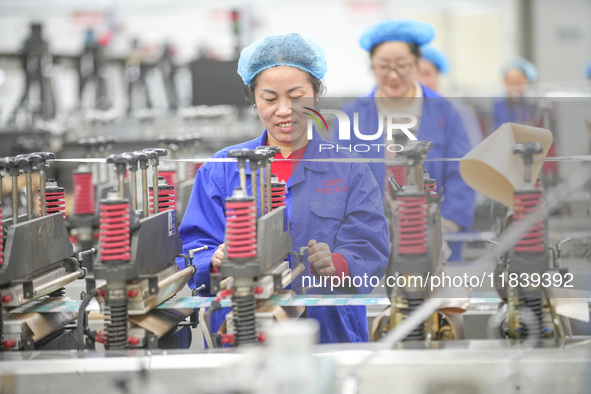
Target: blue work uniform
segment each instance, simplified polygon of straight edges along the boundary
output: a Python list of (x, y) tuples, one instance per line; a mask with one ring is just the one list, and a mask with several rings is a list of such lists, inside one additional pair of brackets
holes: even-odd
[[(383, 211), (383, 202), (379, 187), (367, 165), (362, 163), (323, 161), (305, 161), (311, 159), (323, 159), (344, 158), (352, 156), (332, 151), (318, 153), (320, 144), (330, 142), (323, 140), (314, 130), (313, 137), (287, 183), (286, 205), (289, 216), (294, 251), (307, 244), (311, 239), (327, 243), (333, 253), (341, 253), (348, 263), (349, 277), (383, 276), (389, 255), (389, 230)], [(206, 245), (210, 248), (196, 254), (194, 261), (198, 271), (188, 284), (192, 289), (205, 284), (206, 288), (201, 294), (209, 294), (211, 259), (216, 248), (223, 243), (226, 224), (225, 211), (225, 201), (239, 185), (239, 173), (237, 163), (208, 162), (198, 170), (192, 192), (180, 230), (184, 251)], [(323, 307), (308, 307), (308, 317), (317, 319), (320, 324), (320, 339), (323, 343), (368, 341), (367, 319), (365, 307), (355, 306)], [(243, 148), (253, 149), (266, 144), (267, 136), (266, 130), (261, 137), (217, 152), (213, 158), (225, 158), (230, 150)], [(290, 287), (297, 293), (301, 292), (303, 277), (311, 278), (310, 265), (306, 260), (306, 270)], [(358, 282), (354, 288), (341, 289), (348, 292), (369, 293), (372, 289), (371, 284)], [(217, 331), (223, 320), (223, 315), (212, 316), (211, 331)], [(250, 191), (250, 169), (247, 167), (247, 190)], [(315, 289), (307, 293), (319, 293), (323, 289)]]
[[(423, 92), (423, 101), (418, 132), (416, 136), (418, 140), (433, 141), (433, 147), (427, 154), (427, 159), (442, 158), (462, 158), (470, 149), (470, 142), (460, 116), (449, 101), (425, 86), (421, 85)], [(475, 192), (461, 179), (458, 162), (443, 162), (425, 162), (424, 167), (432, 178), (436, 179), (438, 189), (443, 188), (443, 199), (441, 205), (441, 216), (458, 224), (462, 230), (469, 230), (472, 224), (475, 206)], [(338, 141), (338, 122), (334, 122), (330, 138), (341, 145), (369, 144), (370, 142), (359, 139), (353, 131), (354, 113), (358, 113), (359, 119), (358, 123), (360, 132), (368, 135), (374, 133), (378, 130), (378, 115), (374, 89), (369, 95), (353, 100), (340, 109), (347, 114), (351, 122), (350, 140), (344, 141)], [(386, 164), (378, 163), (370, 163), (369, 165), (384, 194), (386, 180)], [(461, 261), (462, 242), (449, 242), (452, 253), (450, 261)], [(365, 158), (385, 158), (385, 148), (380, 151), (374, 149), (362, 154)], [(374, 144), (391, 144), (384, 131), (380, 141), (370, 141)]]

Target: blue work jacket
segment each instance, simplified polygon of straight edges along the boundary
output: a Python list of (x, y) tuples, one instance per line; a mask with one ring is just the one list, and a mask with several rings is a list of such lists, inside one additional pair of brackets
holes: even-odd
[[(314, 131), (313, 138), (308, 145), (302, 159), (294, 170), (287, 184), (286, 204), (289, 217), (294, 251), (307, 244), (312, 239), (327, 243), (333, 253), (341, 253), (348, 263), (350, 277), (383, 277), (390, 250), (388, 225), (383, 213), (383, 202), (379, 187), (367, 165), (362, 163), (323, 161), (305, 161), (309, 159), (347, 158), (353, 155), (327, 151), (319, 152), (320, 143), (327, 143)], [(224, 242), (225, 220), (225, 201), (239, 185), (239, 171), (236, 163), (220, 163), (208, 162), (198, 170), (192, 192), (180, 230), (184, 251), (206, 245), (210, 248), (195, 255), (196, 274), (188, 283), (192, 289), (204, 284), (206, 288), (201, 294), (209, 294), (211, 258), (218, 245)], [(368, 341), (367, 319), (365, 307), (353, 306), (327, 307), (308, 307), (307, 317), (317, 319), (320, 324), (320, 338), (323, 343)], [(261, 137), (217, 152), (213, 158), (225, 158), (230, 150), (244, 148), (254, 149), (266, 144), (266, 130)], [(296, 293), (300, 293), (304, 276), (311, 278), (310, 265), (306, 260), (306, 271), (290, 286)], [(346, 292), (369, 293), (373, 289), (366, 280), (363, 284), (358, 281), (355, 288), (341, 289)], [(219, 314), (211, 321), (212, 331), (217, 331), (223, 319)], [(313, 289), (310, 293), (328, 293), (327, 289)], [(250, 193), (250, 176), (247, 176), (247, 189)], [(250, 175), (250, 168), (245, 171)]]
[[(423, 104), (417, 136), (418, 140), (433, 141), (433, 147), (427, 154), (427, 159), (442, 158), (462, 158), (470, 149), (470, 142), (460, 116), (449, 101), (425, 86), (421, 84), (423, 91)], [(441, 216), (453, 221), (459, 225), (462, 230), (469, 230), (472, 224), (475, 206), (475, 192), (461, 179), (458, 162), (443, 162), (425, 162), (424, 167), (432, 178), (436, 179), (439, 191), (443, 186), (443, 199), (441, 205)], [(358, 112), (359, 120), (359, 130), (365, 134), (375, 133), (378, 128), (378, 116), (374, 89), (369, 95), (353, 100), (340, 109), (346, 113), (351, 121), (351, 140), (345, 141), (338, 141), (338, 122), (334, 122), (331, 134), (331, 140), (346, 145), (380, 143), (388, 145), (394, 142), (386, 140), (386, 133), (382, 133), (382, 141), (361, 141), (353, 131), (353, 114)], [(379, 163), (370, 163), (369, 165), (383, 193), (385, 186), (385, 164)], [(462, 242), (450, 242), (449, 245), (452, 250), (451, 261), (461, 261)], [(372, 149), (362, 156), (373, 158), (385, 158), (385, 150)]]

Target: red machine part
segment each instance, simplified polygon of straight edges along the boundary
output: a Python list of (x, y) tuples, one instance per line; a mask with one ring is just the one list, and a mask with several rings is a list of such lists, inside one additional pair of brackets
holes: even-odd
[[(279, 207), (286, 205), (286, 196), (287, 190), (286, 183), (278, 181), (277, 178), (274, 178), (271, 183), (271, 210), (275, 210)], [(267, 198), (265, 189), (265, 208), (266, 206), (266, 198)]]
[[(159, 212), (170, 210), (175, 210), (176, 208), (175, 199), (176, 201), (174, 187), (175, 186), (168, 185), (164, 186), (159, 186), (158, 194), (159, 196)], [(154, 188), (150, 187), (149, 191), (150, 213), (153, 214), (154, 212), (154, 206), (153, 189)]]
[(437, 195), (437, 183), (435, 179), (427, 179), (425, 180), (424, 181), (424, 190), (430, 195)]
[[(57, 186), (54, 179), (48, 179), (46, 189), (46, 207), (47, 215), (53, 214), (61, 211), (64, 220), (66, 220), (65, 211), (65, 189)], [(38, 205), (41, 207), (41, 200)]]
[(125, 261), (130, 259), (130, 209), (127, 201), (118, 201), (114, 200), (101, 202), (100, 207), (100, 235), (101, 261)]
[(395, 200), (399, 202), (398, 209), (397, 231), (398, 235), (398, 252), (401, 254), (422, 254), (428, 252), (427, 236), (428, 232), (427, 219), (427, 195), (420, 196), (398, 196)]
[(92, 172), (81, 171), (73, 174), (74, 194), (75, 207), (74, 211), (75, 215), (93, 215), (95, 212), (95, 195), (92, 177)]
[[(526, 234), (515, 244), (514, 249), (515, 252), (545, 252), (544, 229), (544, 224), (543, 219), (539, 220), (535, 221)], [(516, 221), (521, 220), (523, 217), (532, 212), (541, 204), (542, 198), (542, 193), (539, 189), (535, 191), (521, 192), (516, 192), (514, 195), (514, 211), (513, 220)]]
[(256, 256), (257, 252), (256, 227), (256, 208), (252, 199), (233, 200), (227, 199), (226, 205), (227, 235), (226, 233), (227, 255), (228, 258), (247, 258)]

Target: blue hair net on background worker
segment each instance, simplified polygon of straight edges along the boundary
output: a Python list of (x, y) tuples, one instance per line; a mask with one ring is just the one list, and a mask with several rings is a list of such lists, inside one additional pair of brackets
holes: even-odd
[(585, 74), (587, 79), (591, 79), (591, 60), (587, 65), (585, 70)]
[(448, 73), (450, 66), (449, 61), (442, 51), (435, 47), (431, 46), (425, 46), (421, 48), (421, 58), (426, 60), (432, 63), (437, 69), (440, 74), (444, 75)]
[(359, 43), (362, 48), (369, 52), (374, 47), (379, 44), (390, 41), (400, 41), (418, 45), (419, 47), (429, 43), (435, 36), (435, 29), (428, 23), (407, 19), (402, 20), (389, 20), (374, 25), (367, 29), (360, 39)]
[[(358, 113), (359, 129), (366, 134), (373, 133), (378, 129), (378, 112), (394, 112), (411, 114), (417, 118), (417, 125), (410, 130), (420, 140), (425, 140), (434, 142), (433, 149), (428, 153), (427, 158), (460, 158), (470, 150), (470, 143), (460, 116), (449, 101), (431, 89), (419, 83), (417, 76), (417, 64), (420, 57), (420, 47), (429, 43), (435, 36), (435, 29), (428, 23), (406, 19), (384, 21), (368, 28), (359, 40), (360, 46), (369, 52), (373, 73), (377, 85), (367, 96), (354, 99), (341, 109), (352, 119)], [(445, 232), (454, 232), (470, 229), (474, 215), (475, 193), (461, 178), (457, 161), (425, 162), (425, 168), (443, 190), (443, 199), (441, 207), (442, 225)], [(398, 170), (397, 178), (403, 170), (379, 163), (373, 163), (369, 165), (384, 193), (386, 177)], [(351, 121), (351, 140), (340, 141), (337, 121), (335, 122), (330, 138), (342, 145), (368, 143), (355, 135)], [(461, 260), (462, 244), (456, 242), (449, 245), (452, 250), (450, 260)], [(379, 158), (390, 157), (390, 153), (373, 149), (363, 156)], [(382, 140), (371, 142), (389, 144), (383, 132)], [(395, 105), (401, 108), (388, 108)]]
[(506, 78), (508, 73), (513, 70), (517, 70), (521, 71), (527, 80), (531, 84), (537, 82), (537, 70), (535, 66), (530, 62), (523, 58), (519, 57), (513, 57), (504, 63), (501, 69), (501, 74)]
[[(294, 251), (306, 246), (310, 247), (304, 273), (291, 284), (291, 291), (300, 292), (303, 286), (302, 277), (344, 277), (383, 276), (389, 253), (389, 235), (387, 223), (382, 210), (383, 202), (379, 187), (365, 163), (335, 162), (330, 159), (352, 156), (345, 153), (329, 152), (319, 155), (319, 145), (326, 142), (314, 131), (311, 141), (307, 136), (307, 116), (302, 115), (295, 103), (305, 102), (318, 97), (322, 87), (320, 80), (326, 74), (326, 61), (322, 49), (310, 40), (294, 33), (263, 38), (243, 50), (239, 62), (238, 72), (248, 87), (265, 130), (259, 138), (224, 149), (214, 154), (213, 158), (226, 158), (230, 150), (245, 148), (254, 149), (265, 144), (282, 148), (275, 158), (291, 160), (273, 161), (271, 169), (278, 179), (286, 182), (287, 192), (285, 201), (289, 218)], [(210, 271), (222, 268), (225, 244), (224, 233), (226, 225), (225, 208), (226, 200), (240, 184), (237, 164), (208, 162), (198, 170), (186, 213), (179, 230), (185, 253), (190, 249), (207, 245), (210, 249), (197, 253), (194, 261), (197, 267), (196, 275), (188, 283), (193, 288), (205, 285), (202, 295), (210, 293)], [(319, 320), (321, 342), (359, 342), (368, 340), (367, 316), (365, 306), (346, 306), (339, 307), (309, 307), (307, 317)], [(219, 329), (228, 310), (222, 310), (212, 314), (211, 327), (213, 333)], [(358, 287), (337, 288), (338, 291), (369, 293), (373, 289), (369, 284)], [(250, 176), (247, 176), (247, 190), (251, 191)], [(313, 158), (329, 159), (326, 161), (308, 161)], [(313, 288), (309, 292), (318, 293), (324, 290)]]

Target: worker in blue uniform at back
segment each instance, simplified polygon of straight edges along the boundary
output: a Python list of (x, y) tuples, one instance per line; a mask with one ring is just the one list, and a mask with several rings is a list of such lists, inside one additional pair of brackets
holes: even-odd
[[(293, 33), (287, 35), (269, 36), (258, 41), (243, 50), (238, 64), (238, 72), (244, 81), (265, 129), (261, 136), (256, 139), (218, 151), (213, 158), (226, 158), (230, 150), (244, 148), (254, 149), (264, 145), (278, 146), (282, 151), (275, 156), (292, 160), (272, 163), (272, 172), (287, 183), (286, 205), (288, 210), (294, 251), (304, 246), (309, 246), (306, 269), (302, 276), (311, 278), (332, 277), (383, 276), (389, 253), (389, 237), (387, 223), (383, 215), (383, 203), (379, 187), (366, 164), (349, 162), (312, 161), (308, 159), (323, 159), (346, 158), (343, 154), (319, 152), (319, 144), (326, 142), (314, 131), (310, 140), (307, 131), (307, 117), (296, 109), (296, 104), (313, 105), (323, 87), (321, 80), (326, 72), (326, 62), (322, 49), (310, 39)], [(220, 163), (208, 162), (199, 169), (180, 231), (184, 250), (206, 245), (210, 248), (196, 255), (197, 274), (188, 283), (193, 288), (205, 285), (202, 294), (209, 294), (209, 274), (223, 265), (224, 233), (226, 222), (224, 208), (225, 201), (239, 185), (239, 173), (236, 163)], [(308, 307), (307, 316), (320, 321), (320, 342), (356, 342), (368, 340), (366, 308), (357, 306), (327, 307)], [(365, 283), (360, 287), (340, 290), (367, 293), (373, 289)], [(224, 317), (220, 314), (211, 320), (212, 331), (217, 331)], [(299, 293), (302, 285), (301, 276), (290, 288)]]
[[(400, 119), (390, 119), (390, 123), (407, 124), (411, 133), (419, 140), (433, 141), (433, 147), (426, 158), (460, 158), (470, 150), (470, 143), (460, 116), (448, 100), (417, 81), (417, 63), (420, 57), (420, 46), (427, 44), (433, 39), (435, 32), (429, 24), (411, 20), (389, 20), (370, 27), (360, 39), (360, 46), (369, 52), (372, 68), (377, 86), (367, 95), (351, 101), (341, 108), (352, 120), (358, 115), (357, 132), (367, 135), (376, 133), (381, 122), (383, 127), (387, 122), (379, 118), (378, 114), (397, 113)], [(443, 199), (441, 207), (443, 232), (453, 232), (470, 229), (474, 215), (475, 193), (461, 178), (457, 161), (425, 162), (425, 168), (433, 179), (437, 180), (438, 188), (443, 188)], [(409, 137), (402, 133), (392, 141), (387, 140), (387, 133), (383, 132), (380, 141), (370, 141), (376, 145), (363, 156), (377, 158), (393, 158), (398, 147), (390, 148), (394, 143), (404, 145)], [(370, 167), (381, 188), (385, 190), (386, 178), (393, 174), (397, 179), (405, 173), (401, 170), (378, 163), (371, 163)], [(351, 123), (350, 141), (339, 140), (338, 122), (334, 123), (330, 138), (341, 145), (368, 144), (368, 140), (363, 140), (355, 133), (353, 120)], [(456, 261), (461, 260), (462, 243), (449, 243), (451, 250), (450, 260)]]

